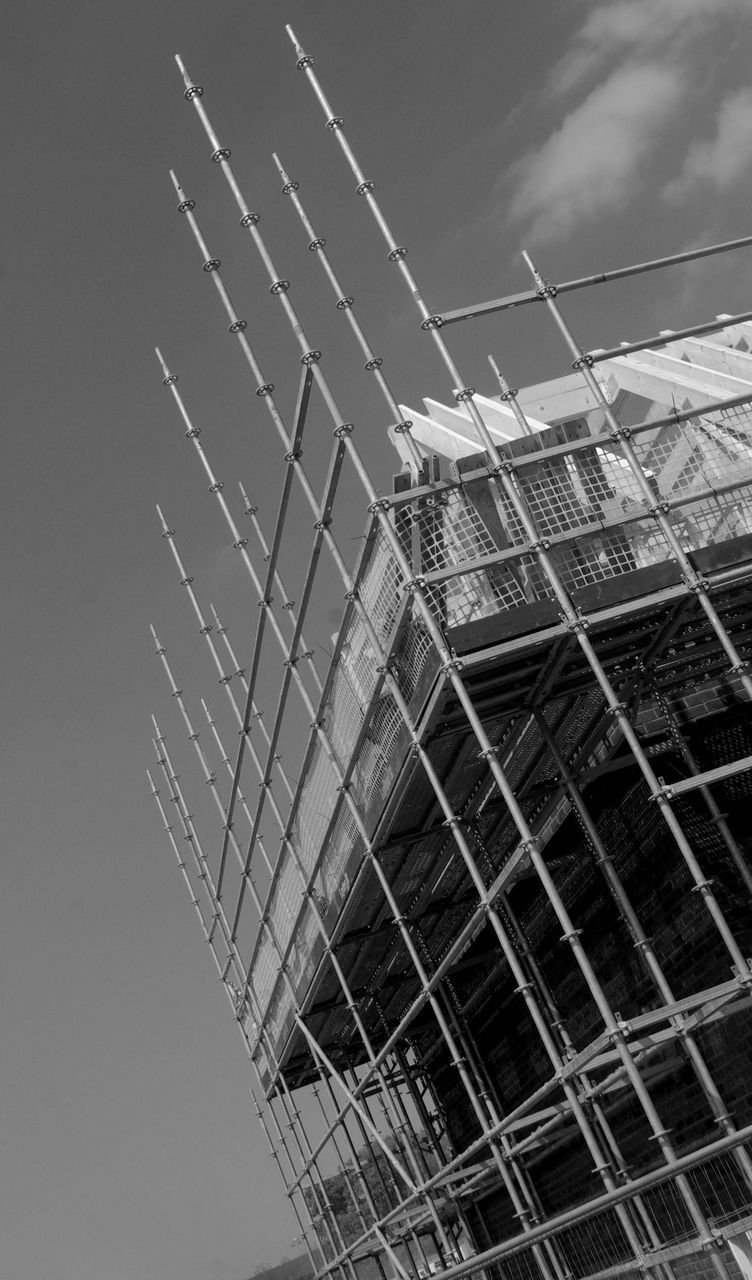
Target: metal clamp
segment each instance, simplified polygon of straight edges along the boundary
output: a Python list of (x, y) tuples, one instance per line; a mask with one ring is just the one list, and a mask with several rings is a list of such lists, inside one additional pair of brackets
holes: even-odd
[(373, 371), (382, 367), (383, 363), (383, 357), (373, 357), (364, 364), (365, 371)]
[(389, 262), (395, 262), (402, 259), (407, 255), (408, 251), (407, 247), (403, 246), (397, 246), (388, 253), (387, 258)]
[(473, 387), (466, 387), (454, 392), (454, 399), (459, 403), (472, 399), (476, 393), (476, 389)]
[(185, 90), (184, 95), (185, 100), (189, 102), (196, 97), (202, 97), (204, 93), (203, 87), (197, 84), (195, 84), (190, 86)]
[(290, 180), (284, 184), (281, 190), (285, 195), (295, 192), (299, 189), (299, 182), (295, 180)]
[(194, 210), (196, 206), (196, 202), (191, 199), (185, 199), (179, 203), (176, 210), (181, 213)]
[(354, 430), (354, 424), (349, 422), (341, 424), (334, 429), (332, 433), (335, 438), (342, 439), (352, 434)]
[(344, 123), (344, 118), (337, 116), (333, 116), (326, 121), (325, 126), (329, 131), (335, 131), (342, 128)]
[(326, 239), (322, 237), (317, 237), (310, 241), (308, 247), (309, 251), (314, 252), (318, 251), (326, 246)]
[(220, 481), (216, 481), (210, 485), (208, 491), (211, 493), (215, 493), (219, 492), (224, 489), (224, 482)]
[(584, 353), (573, 361), (571, 366), (573, 370), (577, 371), (585, 367), (592, 368), (595, 362), (593, 356), (588, 353)]
[(220, 147), (212, 153), (211, 160), (215, 163), (220, 163), (230, 158), (231, 154), (231, 149), (224, 147)]
[(252, 225), (256, 225), (260, 222), (261, 218), (258, 213), (248, 211), (242, 215), (239, 221), (242, 227), (247, 227)]
[(314, 60), (312, 56), (304, 53), (296, 62), (296, 68), (301, 70), (314, 64)]
[(412, 420), (406, 419), (399, 422), (394, 425), (394, 431), (399, 434), (402, 434), (411, 431), (413, 424)]
[(242, 537), (233, 542), (233, 548), (238, 550), (246, 548), (248, 545), (248, 539), (243, 537)]
[(187, 587), (191, 585), (194, 580), (192, 576), (184, 576), (180, 581), (180, 585)]
[(337, 300), (336, 305), (337, 309), (341, 311), (351, 308), (354, 302), (354, 298), (350, 295), (341, 297)]
[(508, 402), (516, 398), (519, 392), (519, 388), (509, 388), (499, 394), (497, 398), (503, 402)]
[(203, 271), (208, 273), (218, 271), (221, 266), (221, 260), (214, 258), (204, 261), (202, 268)]
[(163, 378), (163, 385), (168, 386), (177, 383), (178, 379), (178, 375), (174, 374), (169, 374)]
[(425, 331), (440, 328), (443, 324), (443, 317), (439, 314), (433, 314), (425, 319), (421, 324), (421, 329)]
[(273, 282), (269, 288), (269, 293), (275, 296), (290, 289), (290, 280), (278, 279)]
[(356, 194), (360, 195), (364, 195), (373, 191), (375, 186), (374, 182), (369, 180), (364, 180), (356, 189)]
[(317, 363), (320, 359), (322, 354), (320, 350), (313, 349), (306, 352), (301, 356), (301, 363), (307, 367)]
[(260, 397), (268, 396), (274, 393), (275, 386), (273, 383), (266, 383), (260, 385), (256, 390), (256, 395)]
[(228, 325), (228, 331), (232, 334), (245, 331), (247, 328), (247, 321), (243, 320), (237, 320)]

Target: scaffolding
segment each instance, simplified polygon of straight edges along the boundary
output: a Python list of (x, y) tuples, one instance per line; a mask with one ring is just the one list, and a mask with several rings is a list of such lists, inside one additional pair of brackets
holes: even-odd
[[(306, 77), (378, 230), (448, 376), (453, 406), (429, 399), (420, 413), (400, 404), (299, 192), (276, 155), (283, 190), (387, 411), (388, 435), (403, 465), (388, 496), (377, 492), (323, 365), (204, 106), (204, 92), (178, 60), (185, 91), (299, 351), (301, 371), (293, 416), (286, 419), (199, 224), (195, 204), (172, 174), (179, 206), (279, 445), (285, 467), (269, 538), (243, 484), (241, 528), (171, 369), (158, 351), (162, 376), (260, 608), (249, 657), (239, 656), (216, 609), (209, 618), (163, 511), (159, 521), (228, 707), (219, 715), (203, 701), (200, 732), (158, 633), (153, 640), (206, 789), (190, 806), (164, 732), (153, 721), (158, 777), (149, 783), (255, 1073), (254, 1105), (317, 1274), (344, 1280), (478, 1276), (519, 1280), (604, 1280), (611, 1276), (752, 1275), (752, 864), (750, 860), (752, 573), (752, 310), (607, 349), (583, 351), (564, 314), (561, 294), (748, 247), (752, 236), (553, 285), (526, 255), (531, 290), (443, 314), (430, 309), (304, 50), (289, 30), (299, 71)], [(465, 382), (444, 334), (447, 326), (536, 303), (551, 318), (571, 358), (571, 376), (517, 390), (489, 357), (499, 394), (483, 396)], [(338, 578), (345, 601), (325, 671), (316, 662), (323, 638), (309, 634), (325, 564)], [(367, 526), (356, 559), (337, 537), (336, 513), (345, 475), (358, 482)], [(307, 508), (314, 529), (293, 595), (280, 575), (295, 501)], [(333, 440), (319, 487), (302, 461), (311, 404), (330, 418)], [(216, 808), (220, 837), (206, 847), (207, 800)], [(269, 701), (269, 653), (280, 684)], [(290, 740), (304, 742), (291, 767)]]

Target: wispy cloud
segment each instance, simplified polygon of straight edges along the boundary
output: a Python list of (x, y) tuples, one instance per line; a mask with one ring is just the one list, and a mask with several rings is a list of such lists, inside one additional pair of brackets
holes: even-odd
[(721, 101), (717, 116), (715, 137), (694, 142), (687, 152), (681, 173), (666, 186), (664, 194), (670, 199), (683, 199), (697, 187), (708, 185), (720, 190), (727, 189), (744, 176), (752, 165), (752, 89), (744, 88), (730, 93)]
[(673, 60), (680, 56), (687, 45), (698, 43), (708, 25), (716, 26), (722, 19), (749, 11), (749, 0), (609, 0), (591, 7), (584, 21), (574, 35), (570, 47), (555, 68), (550, 79), (550, 88), (556, 92), (565, 93), (577, 87), (590, 75), (603, 73), (604, 69), (627, 58), (652, 61), (666, 50)]
[(628, 196), (637, 168), (656, 138), (656, 121), (676, 107), (684, 88), (681, 69), (657, 64), (630, 63), (614, 72), (565, 117), (564, 121), (540, 148), (519, 160), (506, 175), (516, 189), (508, 214), (514, 222), (527, 221), (529, 238), (540, 241), (564, 236), (581, 220), (615, 208)]

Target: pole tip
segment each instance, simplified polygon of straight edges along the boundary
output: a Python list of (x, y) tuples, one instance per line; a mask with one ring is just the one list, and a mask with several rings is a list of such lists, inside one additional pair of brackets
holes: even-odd
[(294, 31), (290, 24), (286, 24), (285, 28), (286, 32), (294, 47), (297, 55), (299, 58), (305, 56), (305, 52)]
[(180, 55), (176, 53), (174, 56), (175, 61), (183, 79), (186, 87), (190, 87), (192, 83), (186, 69), (182, 59)]

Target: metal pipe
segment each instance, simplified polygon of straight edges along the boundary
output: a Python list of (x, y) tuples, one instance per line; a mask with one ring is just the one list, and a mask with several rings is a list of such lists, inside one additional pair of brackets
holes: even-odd
[[(604, 284), (636, 275), (735, 250), (752, 245), (752, 235), (737, 239), (644, 262), (563, 282), (556, 285), (557, 293), (561, 294), (585, 288), (597, 284)], [(537, 290), (529, 290), (517, 294), (441, 313), (442, 326), (515, 308), (541, 300)]]

